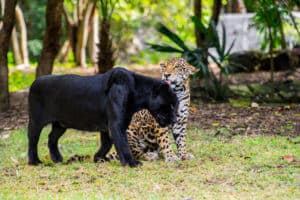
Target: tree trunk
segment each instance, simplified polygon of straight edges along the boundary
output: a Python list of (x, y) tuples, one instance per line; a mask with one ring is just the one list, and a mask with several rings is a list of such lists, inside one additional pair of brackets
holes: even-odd
[(20, 7), (17, 4), (16, 9), (16, 24), (20, 33), (20, 43), (21, 51), (23, 62), (23, 63), (25, 66), (29, 66), (29, 60), (27, 44), (27, 30), (25, 22), (23, 13)]
[(69, 52), (70, 50), (71, 44), (70, 46), (70, 41), (67, 39), (63, 44), (56, 58), (58, 62), (63, 63), (65, 63), (67, 61)]
[(86, 49), (88, 37), (89, 25), (90, 18), (93, 10), (95, 6), (95, 3), (92, 3), (92, 2), (88, 4), (86, 8), (83, 12), (83, 18), (79, 23), (79, 28), (77, 37), (78, 39), (76, 50), (76, 64), (82, 67), (86, 67)]
[(99, 44), (99, 36), (98, 32), (99, 26), (99, 18), (98, 14), (97, 9), (94, 9), (93, 13), (91, 17), (90, 24), (90, 31), (88, 45), (89, 54), (92, 64), (95, 65), (97, 64), (97, 44)]
[(47, 4), (46, 17), (46, 30), (43, 41), (43, 49), (41, 55), (39, 59), (38, 66), (36, 72), (36, 77), (38, 77), (44, 75), (51, 74), (53, 69), (53, 65), (55, 57), (56, 57), (60, 47), (60, 42), (59, 42), (61, 34), (61, 30), (63, 6), (63, 0), (48, 0)]
[(285, 35), (283, 27), (282, 19), (279, 13), (278, 12), (279, 27), (279, 29), (281, 38), (280, 42), (281, 40), (281, 47), (282, 49), (286, 49), (287, 45), (285, 37)]
[(112, 41), (110, 37), (110, 21), (104, 18), (101, 23), (100, 38), (100, 44), (98, 45), (99, 49), (98, 56), (98, 73), (104, 73), (109, 70), (114, 66), (115, 59), (114, 58), (114, 52), (112, 49)]
[(13, 53), (14, 61), (15, 64), (18, 65), (23, 64), (22, 58), (19, 46), (19, 42), (17, 37), (16, 28), (14, 27), (12, 31), (11, 38), (11, 45)]
[(228, 3), (225, 5), (225, 9), (224, 9), (226, 13), (246, 13), (247, 11), (244, 1), (245, 0), (231, 0), (226, 2)]
[(63, 12), (66, 20), (67, 26), (67, 30), (68, 36), (70, 43), (71, 48), (72, 50), (73, 56), (75, 59), (76, 54), (77, 36), (78, 24), (77, 9), (74, 9), (73, 18), (69, 15), (66, 8), (64, 6)]
[(8, 79), (8, 73), (7, 58), (7, 54), (9, 47), (9, 42), (11, 35), (15, 22), (15, 9), (17, 2), (17, 0), (6, 0), (5, 3), (5, 8), (4, 12), (3, 25), (0, 31), (0, 47), (1, 45), (0, 52), (0, 112), (2, 112), (8, 110), (9, 106), (9, 100)]
[(219, 17), (222, 5), (222, 0), (214, 0), (212, 11), (211, 22), (212, 20), (215, 24), (216, 26), (218, 23)]
[[(202, 14), (202, 4), (201, 0), (194, 0), (194, 16), (200, 20), (201, 22)], [(196, 44), (197, 48), (200, 48), (204, 45), (202, 45), (204, 38), (204, 36), (202, 32), (198, 29), (196, 25), (195, 24), (194, 30), (195, 28), (195, 32)]]
[[(2, 16), (3, 18), (5, 5), (5, 0), (0, 0), (1, 8), (0, 16)], [(0, 21), (0, 29), (1, 29), (3, 24), (1, 19)]]

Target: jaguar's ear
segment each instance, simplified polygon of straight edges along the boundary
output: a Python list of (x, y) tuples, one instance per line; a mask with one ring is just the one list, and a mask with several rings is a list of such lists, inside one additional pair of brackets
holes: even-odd
[(163, 61), (161, 64), (160, 62), (161, 71), (164, 72), (166, 68), (166, 65)]
[(198, 68), (197, 68), (192, 65), (188, 64), (188, 71), (190, 75), (194, 74), (195, 73), (198, 71)]

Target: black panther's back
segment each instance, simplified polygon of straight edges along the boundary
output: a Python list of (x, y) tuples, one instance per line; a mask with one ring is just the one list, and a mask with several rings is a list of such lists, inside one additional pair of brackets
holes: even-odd
[(97, 130), (101, 127), (95, 127), (95, 124), (101, 124), (96, 122), (101, 120), (101, 113), (105, 111), (106, 98), (99, 98), (104, 92), (103, 87), (107, 87), (103, 83), (102, 75), (91, 76), (87, 77), (75, 75), (62, 75), (60, 76), (45, 76), (41, 77), (34, 82), (30, 89), (29, 100), (29, 109), (30, 117), (36, 120), (41, 120), (40, 123), (45, 124), (56, 121), (68, 128), (73, 128), (86, 130), (87, 128), (91, 130)]

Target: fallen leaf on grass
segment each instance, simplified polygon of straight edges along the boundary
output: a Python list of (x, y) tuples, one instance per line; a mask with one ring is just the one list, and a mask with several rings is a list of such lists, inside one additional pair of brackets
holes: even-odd
[(79, 169), (75, 172), (78, 174), (89, 174), (87, 171), (82, 168)]
[(43, 178), (48, 178), (49, 176), (49, 174), (40, 174), (40, 177)]
[(212, 126), (216, 127), (220, 125), (220, 123), (219, 122), (215, 122), (211, 124)]
[(191, 106), (189, 109), (191, 113), (194, 113), (199, 109), (195, 106)]
[(295, 160), (295, 156), (291, 155), (285, 155), (281, 157), (281, 159), (287, 161), (289, 163), (294, 161)]
[(208, 158), (212, 161), (217, 161), (221, 159), (217, 158), (219, 157), (213, 156)]
[(15, 165), (18, 165), (19, 164), (18, 160), (12, 157), (10, 157), (10, 158)]

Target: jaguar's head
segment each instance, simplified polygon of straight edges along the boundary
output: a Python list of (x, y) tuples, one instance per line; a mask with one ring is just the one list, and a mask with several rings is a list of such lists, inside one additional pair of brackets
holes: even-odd
[(163, 80), (168, 83), (173, 87), (177, 85), (185, 84), (185, 83), (189, 78), (190, 75), (195, 73), (197, 70), (194, 66), (190, 65), (185, 59), (181, 58), (171, 58), (165, 62), (160, 64), (162, 72), (162, 80)]

